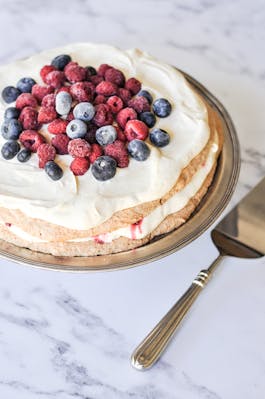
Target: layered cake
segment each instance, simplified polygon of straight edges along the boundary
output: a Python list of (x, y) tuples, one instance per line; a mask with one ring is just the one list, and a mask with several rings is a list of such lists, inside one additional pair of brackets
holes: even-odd
[(46, 51), (24, 60), (0, 67), (0, 90), (2, 94), (0, 104), (1, 137), (0, 142), (0, 238), (21, 247), (61, 256), (92, 256), (130, 250), (148, 243), (155, 237), (173, 230), (185, 223), (202, 199), (213, 179), (218, 157), (222, 147), (222, 126), (216, 114), (193, 89), (179, 71), (136, 49), (123, 51), (107, 45), (81, 43)]

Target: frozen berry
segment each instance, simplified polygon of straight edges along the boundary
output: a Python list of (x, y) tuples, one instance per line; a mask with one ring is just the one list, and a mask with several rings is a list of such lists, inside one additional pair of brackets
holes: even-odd
[(6, 86), (2, 91), (2, 96), (3, 100), (7, 103), (11, 103), (14, 102), (21, 93), (22, 92), (18, 89), (12, 86)]
[(70, 94), (66, 92), (62, 91), (56, 95), (55, 102), (55, 108), (58, 114), (63, 115), (67, 115), (69, 112), (71, 108), (72, 104), (72, 98)]
[(125, 77), (123, 73), (121, 71), (114, 68), (108, 68), (104, 74), (105, 80), (110, 82), (113, 83), (119, 87), (120, 87), (124, 86), (125, 82)]
[(25, 148), (18, 152), (17, 157), (18, 161), (23, 163), (28, 161), (30, 159), (31, 155), (32, 154), (30, 150), (26, 148)]
[(110, 65), (106, 64), (101, 64), (98, 69), (98, 74), (99, 76), (103, 76), (104, 77), (106, 72), (109, 68), (113, 68)]
[(72, 83), (81, 82), (79, 81), (84, 81), (86, 78), (87, 73), (86, 69), (78, 65), (72, 65), (65, 69), (65, 75), (68, 81)]
[(16, 140), (20, 137), (19, 136), (23, 129), (22, 130), (22, 126), (21, 122), (16, 119), (5, 120), (1, 127), (1, 132), (3, 137), (7, 140)]
[(82, 120), (86, 122), (92, 120), (94, 116), (95, 112), (95, 109), (93, 105), (89, 102), (79, 102), (81, 103), (77, 104), (73, 110), (74, 117), (77, 119), (78, 119)]
[(151, 131), (149, 136), (151, 143), (158, 147), (163, 147), (169, 144), (170, 140), (170, 137), (168, 133), (164, 130), (157, 128)]
[(16, 101), (16, 108), (20, 109), (20, 110), (25, 107), (29, 106), (34, 108), (38, 106), (37, 101), (35, 97), (32, 94), (28, 93), (23, 93), (19, 95)]
[(93, 175), (97, 180), (101, 181), (105, 181), (111, 179), (116, 174), (116, 170), (117, 164), (115, 159), (111, 157), (107, 156), (99, 156), (94, 162), (92, 166), (91, 171)]
[(150, 153), (150, 149), (144, 141), (135, 139), (135, 140), (130, 141), (128, 145), (128, 151), (129, 153), (135, 160), (140, 161), (144, 161), (149, 157)]
[(59, 118), (54, 120), (48, 125), (48, 129), (49, 133), (57, 135), (57, 134), (61, 134), (66, 133), (66, 129), (69, 122), (65, 120)]
[(111, 125), (105, 125), (107, 126), (100, 127), (96, 132), (96, 139), (99, 144), (103, 146), (112, 143), (116, 140), (117, 136), (117, 133), (115, 128)]
[(71, 110), (66, 117), (66, 120), (70, 122), (71, 121), (74, 119), (73, 110)]
[(137, 96), (133, 98), (128, 102), (128, 106), (132, 108), (138, 113), (146, 112), (150, 111), (150, 105), (148, 101), (145, 97), (141, 96)]
[(124, 132), (119, 126), (115, 126), (115, 128), (117, 132), (117, 139), (123, 142), (126, 142), (127, 140), (127, 139)]
[(70, 165), (70, 169), (73, 173), (74, 175), (79, 176), (84, 175), (87, 171), (89, 169), (90, 163), (89, 159), (80, 157), (78, 158), (74, 158)]
[(95, 111), (96, 111), (93, 119), (93, 123), (99, 127), (107, 125), (111, 125), (113, 122), (113, 116), (109, 106), (106, 104), (100, 104), (95, 107)]
[(137, 114), (135, 110), (133, 108), (127, 107), (118, 112), (116, 120), (120, 127), (124, 129), (126, 125), (129, 120), (137, 119)]
[(88, 77), (93, 76), (97, 75), (97, 73), (96, 69), (92, 66), (88, 66), (86, 67), (87, 73), (87, 77), (90, 78)]
[(71, 57), (68, 55), (64, 54), (56, 56), (52, 61), (51, 64), (53, 66), (60, 71), (62, 71), (65, 67), (71, 61)]
[(35, 84), (32, 88), (32, 95), (36, 98), (39, 103), (41, 103), (42, 100), (46, 95), (54, 92), (54, 88), (53, 88), (50, 86), (42, 86), (38, 84)]
[(118, 113), (123, 107), (123, 103), (122, 99), (117, 96), (112, 96), (108, 98), (107, 103), (108, 104), (110, 108), (113, 113)]
[(131, 141), (135, 139), (141, 140), (145, 140), (147, 138), (148, 134), (148, 129), (147, 125), (143, 122), (138, 120), (132, 120), (128, 121), (125, 127), (125, 134), (127, 138), (128, 141)]
[(151, 112), (142, 112), (139, 116), (140, 120), (142, 121), (150, 128), (154, 126), (156, 122), (156, 118), (154, 114)]
[(151, 104), (153, 100), (153, 98), (151, 94), (147, 91), (146, 90), (142, 90), (136, 95), (141, 96), (145, 97), (148, 101), (150, 105)]
[(45, 164), (49, 161), (53, 161), (54, 160), (56, 155), (56, 151), (54, 147), (52, 145), (44, 143), (39, 146), (37, 150), (37, 154), (39, 158), (39, 166), (40, 168), (44, 168)]
[(53, 71), (47, 74), (45, 79), (47, 84), (56, 89), (60, 88), (64, 83), (66, 79), (63, 71)]
[(93, 102), (95, 106), (96, 105), (102, 104), (107, 102), (107, 98), (103, 95), (97, 95), (94, 100)]
[(118, 91), (118, 95), (122, 100), (124, 104), (125, 105), (127, 106), (129, 101), (132, 97), (132, 96), (129, 90), (123, 88), (119, 88)]
[(110, 156), (116, 160), (117, 164), (118, 167), (122, 168), (127, 167), (129, 163), (129, 159), (127, 150), (124, 143), (121, 141), (117, 140), (111, 144), (107, 145), (104, 150), (105, 155), (106, 155)]
[(42, 107), (39, 109), (38, 118), (38, 122), (42, 124), (43, 123), (47, 123), (51, 122), (55, 119), (57, 118), (57, 114), (54, 108), (52, 107)]
[(62, 169), (58, 164), (53, 161), (48, 161), (45, 166), (45, 171), (50, 178), (55, 181), (56, 181), (62, 178), (63, 174), (63, 170)]
[(55, 147), (56, 151), (59, 155), (63, 155), (68, 154), (68, 144), (70, 140), (68, 136), (65, 134), (57, 134), (56, 136), (52, 137), (51, 144)]
[(3, 146), (1, 150), (1, 153), (4, 159), (8, 160), (14, 158), (19, 151), (20, 150), (20, 146), (18, 142), (13, 140), (9, 140), (11, 141), (7, 141)]
[(20, 114), (20, 110), (15, 107), (10, 107), (6, 109), (4, 114), (4, 118), (5, 120), (12, 119), (18, 119), (18, 118)]
[(105, 81), (104, 81), (100, 83), (96, 86), (96, 93), (99, 94), (106, 96), (109, 96), (117, 94), (118, 89), (116, 84), (113, 83)]
[(137, 94), (141, 89), (141, 85), (140, 81), (139, 81), (135, 78), (131, 78), (127, 80), (125, 84), (125, 88), (129, 90), (133, 95)]
[(56, 91), (57, 94), (61, 92), (66, 92), (70, 94), (70, 90), (71, 86), (63, 86), (58, 89)]
[(23, 93), (30, 93), (34, 84), (36, 84), (36, 81), (33, 79), (29, 77), (24, 77), (20, 79), (17, 84), (17, 88)]
[(85, 81), (87, 82), (78, 82), (74, 84), (70, 87), (70, 92), (74, 100), (76, 100), (80, 102), (91, 101), (92, 101), (94, 96), (95, 90), (95, 85), (94, 87), (93, 83), (89, 82)]
[(168, 116), (171, 112), (172, 107), (168, 100), (164, 98), (160, 98), (156, 100), (155, 100), (153, 104), (153, 110), (155, 114), (159, 117), (163, 118)]
[(46, 81), (46, 76), (51, 72), (57, 69), (54, 66), (50, 65), (46, 65), (42, 67), (40, 71), (40, 75), (44, 83), (48, 83)]
[(73, 119), (67, 126), (66, 133), (71, 139), (82, 138), (84, 137), (87, 132), (87, 127), (86, 123), (78, 119)]
[(21, 143), (22, 143), (24, 147), (29, 149), (33, 152), (36, 152), (39, 146), (45, 142), (45, 140), (43, 136), (37, 132), (33, 130), (24, 130), (20, 135), (19, 139)]
[(38, 118), (38, 114), (37, 110), (31, 107), (27, 107), (23, 108), (19, 117), (19, 121), (21, 122), (24, 130), (37, 130), (39, 127)]
[(90, 145), (86, 140), (79, 138), (77, 139), (70, 140), (69, 144), (68, 145), (68, 152), (71, 156), (75, 158), (80, 157), (80, 158), (87, 157), (91, 154), (92, 150)]
[(91, 164), (95, 162), (96, 159), (102, 155), (103, 155), (103, 151), (102, 147), (98, 144), (94, 143), (91, 146), (91, 154), (89, 155), (89, 159)]
[(87, 127), (87, 132), (84, 138), (87, 142), (91, 144), (96, 143), (96, 139), (95, 135), (98, 128), (98, 127), (93, 124), (88, 124)]
[(95, 76), (90, 76), (90, 82), (94, 84), (94, 86), (96, 86), (103, 81), (104, 81), (104, 78), (103, 77), (98, 75), (93, 75)]
[(41, 106), (46, 107), (55, 107), (55, 94), (53, 93), (49, 94), (48, 94), (42, 99), (41, 104)]

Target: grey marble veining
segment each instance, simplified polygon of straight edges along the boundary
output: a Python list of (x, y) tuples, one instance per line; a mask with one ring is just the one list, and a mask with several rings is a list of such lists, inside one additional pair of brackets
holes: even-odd
[[(161, 361), (152, 370), (142, 373), (130, 368), (129, 357), (132, 350), (182, 293), (195, 275), (212, 260), (217, 253), (207, 232), (182, 250), (164, 259), (143, 267), (120, 272), (91, 274), (66, 274), (33, 269), (0, 260), (0, 397), (7, 399), (50, 399), (120, 399), (234, 399), (264, 399), (265, 383), (264, 295), (265, 279), (264, 259), (255, 260), (227, 259), (196, 304)], [(265, 174), (265, 84), (265, 57), (264, 52), (265, 30), (265, 9), (263, 0), (237, 0), (233, 1), (201, 0), (180, 1), (176, 0), (95, 1), (41, 0), (0, 0), (0, 62), (4, 63), (52, 47), (78, 41), (89, 41), (110, 43), (124, 48), (139, 47), (188, 72), (208, 87), (225, 105), (235, 122), (242, 150), (242, 167), (239, 182), (230, 207), (252, 188)]]

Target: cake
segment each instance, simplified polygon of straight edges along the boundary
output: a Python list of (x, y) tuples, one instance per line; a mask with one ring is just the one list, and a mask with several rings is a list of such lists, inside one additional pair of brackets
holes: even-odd
[(2, 94), (0, 105), (1, 136), (0, 141), (0, 238), (15, 245), (58, 256), (94, 256), (127, 251), (149, 243), (153, 238), (172, 231), (187, 221), (204, 196), (213, 179), (223, 140), (221, 121), (213, 109), (209, 107), (178, 70), (137, 49), (123, 51), (108, 45), (81, 43), (45, 51), (29, 58), (0, 67), (0, 90)]

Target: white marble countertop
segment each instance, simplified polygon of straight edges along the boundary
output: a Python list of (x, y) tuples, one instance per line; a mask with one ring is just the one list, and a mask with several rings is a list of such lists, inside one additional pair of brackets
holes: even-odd
[[(34, 269), (0, 260), (0, 397), (7, 399), (50, 399), (99, 399), (103, 398), (172, 399), (263, 399), (265, 390), (265, 259), (251, 260), (227, 259), (197, 302), (161, 361), (151, 371), (139, 372), (130, 367), (129, 357), (132, 350), (182, 293), (198, 271), (208, 265), (217, 254), (208, 231), (193, 243), (173, 255), (148, 265), (120, 272), (89, 274), (69, 274)], [(125, 48), (135, 46), (146, 50), (163, 60), (176, 65), (204, 83), (226, 106), (235, 122), (242, 149), (242, 168), (238, 186), (230, 206), (236, 202), (265, 175), (265, 55), (264, 51), (265, 31), (265, 9), (263, 0), (223, 0), (168, 0), (100, 1), (78, 0), (74, 1), (0, 0), (0, 62), (5, 63), (46, 48), (77, 41), (107, 42)]]

